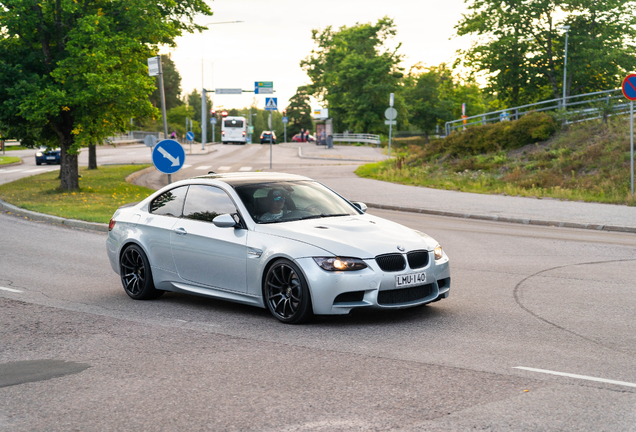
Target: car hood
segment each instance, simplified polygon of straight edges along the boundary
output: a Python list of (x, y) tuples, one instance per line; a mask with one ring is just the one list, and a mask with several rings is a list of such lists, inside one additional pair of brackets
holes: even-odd
[(257, 225), (256, 230), (263, 233), (292, 239), (314, 245), (330, 252), (335, 255), (362, 258), (371, 258), (381, 254), (392, 253), (399, 253), (398, 246), (403, 247), (406, 252), (414, 250), (433, 250), (438, 243), (428, 235), (382, 218), (369, 215), (338, 217)]

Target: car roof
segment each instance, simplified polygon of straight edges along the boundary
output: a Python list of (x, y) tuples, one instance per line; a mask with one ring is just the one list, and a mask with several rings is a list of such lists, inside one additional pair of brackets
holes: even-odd
[(312, 179), (304, 176), (283, 173), (269, 172), (234, 172), (236, 173), (211, 174), (195, 177), (195, 179), (202, 179), (219, 180), (233, 187), (242, 186), (253, 184), (272, 183), (290, 181), (313, 181)]

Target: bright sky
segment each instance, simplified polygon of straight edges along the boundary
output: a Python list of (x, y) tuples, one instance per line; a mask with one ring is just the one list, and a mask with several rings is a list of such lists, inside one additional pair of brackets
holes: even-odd
[[(323, 29), (330, 25), (335, 29), (360, 23), (376, 22), (382, 16), (394, 18), (398, 32), (392, 44), (403, 43), (400, 52), (406, 57), (403, 66), (409, 67), (419, 61), (429, 66), (452, 61), (457, 49), (468, 47), (470, 40), (454, 37), (454, 27), (466, 10), (464, 0), (325, 0), (311, 2), (306, 0), (216, 0), (209, 3), (215, 14), (211, 17), (197, 17), (196, 21), (201, 24), (230, 21), (245, 21), (241, 23), (211, 25), (204, 33), (188, 34), (178, 39), (177, 48), (170, 51), (182, 78), (182, 91), (189, 94), (195, 87), (200, 93), (203, 81), (206, 89), (231, 88), (254, 89), (254, 81), (273, 81), (279, 108), (284, 107), (299, 86), (308, 83), (309, 79), (299, 65), (300, 61), (309, 55), (314, 46), (311, 37), (311, 29)], [(258, 107), (264, 107), (266, 96), (247, 93), (242, 95), (212, 96), (215, 108), (240, 108), (251, 105), (253, 98), (258, 98)]]

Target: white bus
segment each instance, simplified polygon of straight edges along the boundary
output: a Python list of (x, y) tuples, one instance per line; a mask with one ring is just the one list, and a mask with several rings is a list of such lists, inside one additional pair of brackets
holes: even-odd
[(221, 136), (223, 144), (229, 143), (246, 144), (247, 138), (247, 123), (245, 117), (226, 117), (222, 119), (221, 128)]

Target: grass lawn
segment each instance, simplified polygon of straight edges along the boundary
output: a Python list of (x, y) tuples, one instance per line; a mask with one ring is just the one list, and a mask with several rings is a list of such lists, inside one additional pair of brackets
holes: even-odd
[[(6, 145), (5, 143), (5, 151), (20, 150), (25, 150), (30, 148), (19, 145)], [(33, 150), (35, 150), (34, 148)]]
[(10, 183), (0, 185), (0, 198), (4, 201), (25, 209), (66, 218), (95, 222), (108, 223), (114, 212), (119, 207), (128, 203), (140, 201), (155, 191), (150, 189), (130, 184), (124, 180), (127, 176), (151, 165), (114, 165), (100, 168), (96, 170), (89, 170), (85, 167), (80, 167), (80, 190), (72, 192), (63, 191), (59, 189), (59, 171), (54, 171), (21, 179)]
[(442, 152), (446, 141), (431, 141), (430, 145), (411, 140), (396, 145), (395, 152), (396, 158), (378, 163), (363, 165), (355, 173), (362, 177), (410, 185), (477, 193), (502, 194), (517, 196), (546, 197), (569, 200), (629, 205), (636, 206), (636, 199), (630, 194), (630, 146), (628, 120), (617, 119), (606, 124), (599, 122), (587, 122), (565, 128), (547, 141), (528, 145), (514, 150), (500, 150), (482, 154), (453, 156)]
[(18, 157), (0, 156), (0, 166), (3, 165), (10, 164), (18, 162), (20, 162), (20, 158)]

